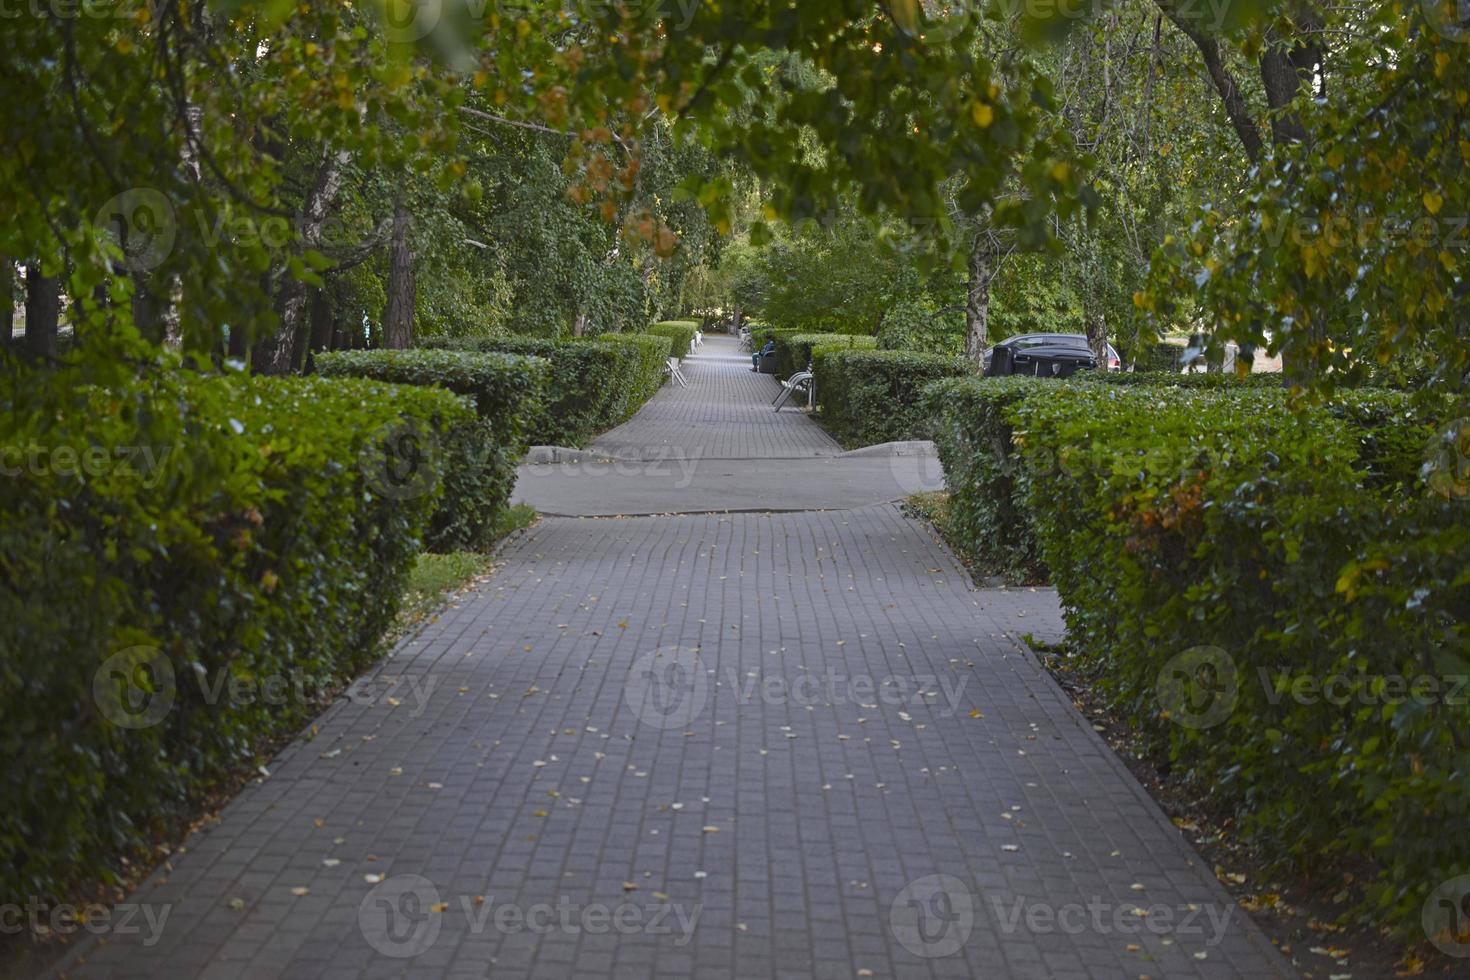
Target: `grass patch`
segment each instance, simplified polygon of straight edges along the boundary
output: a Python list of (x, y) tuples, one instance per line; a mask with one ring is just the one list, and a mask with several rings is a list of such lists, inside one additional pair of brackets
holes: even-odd
[(536, 511), (530, 507), (522, 504), (507, 508), (500, 516), (494, 535), (494, 544), (486, 551), (458, 551), (439, 554), (424, 552), (419, 554), (410, 573), (394, 634), (398, 635), (435, 613), (449, 597), (489, 570), (493, 562), (493, 547), (512, 533), (535, 523)]

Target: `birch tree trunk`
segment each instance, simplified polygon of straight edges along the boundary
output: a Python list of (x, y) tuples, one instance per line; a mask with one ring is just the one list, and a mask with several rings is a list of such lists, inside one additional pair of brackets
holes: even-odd
[(966, 309), (966, 332), (965, 355), (978, 369), (982, 368), (984, 355), (988, 348), (990, 288), (994, 273), (994, 255), (989, 234), (985, 229), (977, 229), (970, 253), (968, 267), (968, 283)]
[[(307, 284), (293, 278), (286, 278), (277, 293), (276, 308), (279, 324), (275, 335), (262, 341), (255, 346), (252, 363), (257, 372), (267, 374), (285, 374), (294, 370), (303, 347), (302, 339), (309, 297)], [(344, 180), (344, 168), (350, 156), (347, 152), (327, 149), (317, 171), (316, 177), (303, 205), (298, 232), (301, 250), (310, 250), (320, 247), (324, 224)]]
[(1109, 362), (1108, 351), (1108, 333), (1106, 317), (1094, 304), (1084, 302), (1084, 327), (1087, 340), (1096, 362), (1098, 370), (1107, 371)]

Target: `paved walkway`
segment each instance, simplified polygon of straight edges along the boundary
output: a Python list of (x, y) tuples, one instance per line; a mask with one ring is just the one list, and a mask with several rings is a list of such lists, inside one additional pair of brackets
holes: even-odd
[[(133, 897), (167, 922), (87, 949), (68, 974), (101, 977), (904, 977), (1065, 978), (1287, 976), (1289, 969), (1017, 638), (1059, 638), (1057, 598), (1047, 590), (975, 591), (946, 550), (890, 503), (826, 512), (547, 519), (506, 546), (498, 572), (397, 650), (283, 755)], [(807, 419), (782, 413), (766, 444), (818, 446)]]
[(558, 453), (558, 462), (536, 462), (521, 466), (515, 500), (548, 515), (621, 516), (674, 512), (749, 511), (795, 511), (851, 508), (901, 500), (915, 493), (943, 489), (943, 472), (931, 448), (916, 454), (913, 444), (848, 454), (798, 407), (775, 412), (771, 403), (780, 390), (771, 376), (750, 372), (750, 359), (730, 337), (710, 336), (699, 353), (683, 359), (683, 370), (690, 386), (666, 385), (633, 419), (597, 439), (582, 452)]
[(796, 411), (773, 412), (772, 403), (778, 390), (772, 376), (752, 373), (750, 355), (741, 351), (735, 339), (711, 334), (698, 353), (683, 359), (683, 372), (690, 385), (686, 388), (670, 383), (631, 420), (596, 439), (588, 448), (597, 454), (624, 459), (660, 460), (676, 456), (730, 459), (779, 459), (836, 456), (842, 448), (819, 426)]

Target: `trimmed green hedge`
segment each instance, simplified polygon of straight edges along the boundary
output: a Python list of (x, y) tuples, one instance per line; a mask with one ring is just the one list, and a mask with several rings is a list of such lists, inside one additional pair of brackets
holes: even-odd
[[(119, 858), (150, 862), (153, 842), (187, 828), (212, 798), (261, 763), (272, 740), (293, 733), (319, 712), (328, 694), (372, 660), (393, 617), (445, 474), (441, 456), (395, 458), (403, 426), (440, 440), (475, 418), (465, 400), (441, 390), (392, 387), (354, 379), (197, 378), (151, 373), (122, 390), (95, 390), (47, 378), (11, 383), (4, 392), (0, 533), (0, 747), (5, 763), (0, 785), (0, 896), (68, 896), (84, 882), (116, 879)], [(413, 470), (407, 484), (384, 476)]]
[(514, 487), (517, 464), (525, 451), (530, 427), (543, 414), (549, 373), (547, 360), (520, 355), (443, 350), (407, 350), (365, 350), (324, 353), (315, 360), (321, 375), (331, 378), (359, 377), (414, 386), (434, 385), (468, 397), (476, 407), (480, 423), (456, 428), (436, 449), (446, 453), (449, 460), (442, 503), (434, 516), (426, 547), (437, 552), (479, 547), (490, 542)]
[(1242, 375), (1220, 373), (1138, 372), (1111, 371), (1107, 372), (1087, 371), (1073, 377), (1079, 381), (1108, 384), (1209, 390), (1250, 388), (1265, 389), (1284, 389), (1288, 386), (1282, 373), (1257, 373)]
[(405, 350), (352, 350), (323, 353), (316, 358), (317, 368), (323, 376), (352, 376), (393, 383), (416, 385), (436, 385), (471, 398), (481, 420), (493, 426), (500, 441), (523, 450), (526, 445), (527, 429), (535, 404), (544, 397), (549, 379), (549, 365), (545, 359), (526, 355), (418, 348)]
[(1020, 400), (1034, 393), (1047, 394), (1063, 381), (1025, 376), (988, 378), (972, 377), (947, 379), (927, 385), (921, 396), (949, 489), (950, 533), (961, 537), (965, 550), (993, 571), (1018, 584), (1048, 580), (1049, 574), (1039, 555), (1028, 511), (1017, 498), (1016, 465), (1009, 412)]
[(671, 356), (682, 358), (690, 353), (694, 338), (699, 326), (698, 322), (686, 321), (668, 321), (650, 325), (645, 332), (649, 335), (669, 338), (671, 346)]
[(626, 379), (626, 398), (622, 402), (616, 415), (618, 423), (627, 419), (660, 390), (665, 380), (664, 372), (672, 347), (669, 338), (644, 334), (605, 333), (590, 339), (616, 344), (620, 355), (618, 376)]
[(779, 339), (776, 354), (777, 377), (788, 378), (793, 374), (805, 370), (812, 361), (812, 353), (815, 347), (842, 349), (877, 349), (877, 337), (826, 333), (798, 333), (783, 336)]
[(623, 419), (632, 381), (620, 373), (632, 364), (620, 348), (609, 343), (591, 341), (573, 342), (527, 337), (501, 337), (497, 338), (434, 338), (425, 340), (421, 346), (428, 348), (518, 354), (545, 358), (550, 363), (550, 378), (546, 397), (529, 422), (527, 438), (530, 444), (579, 447)]
[[(1015, 583), (1046, 580), (1050, 575), (1040, 556), (1027, 509), (1016, 496), (1016, 458), (1011, 436), (1013, 408), (1026, 396), (1050, 397), (1057, 384), (1182, 391), (1286, 393), (1281, 374), (1235, 377), (1216, 374), (1162, 375), (1086, 372), (1064, 382), (1029, 378), (967, 378), (934, 383), (922, 395), (951, 495), (952, 529), (962, 537), (966, 550)], [(1358, 441), (1358, 460), (1365, 480), (1376, 489), (1407, 488), (1416, 483), (1430, 426), (1423, 413), (1406, 395), (1378, 390), (1342, 391), (1325, 411), (1351, 426)]]
[(1426, 447), (1438, 428), (1439, 415), (1408, 393), (1383, 389), (1364, 388), (1337, 392), (1324, 410), (1350, 428), (1356, 438), (1358, 465), (1368, 486), (1388, 499), (1400, 494), (1420, 495), (1425, 491), (1421, 476)]
[(926, 385), (945, 378), (972, 375), (974, 367), (963, 358), (900, 351), (844, 349), (818, 345), (813, 354), (817, 406), (824, 424), (840, 442), (849, 447), (927, 437), (930, 419), (921, 393)]
[[(1063, 601), (1075, 660), (1132, 721), (1223, 807), (1233, 808), (1240, 831), (1279, 864), (1353, 872), (1362, 888), (1356, 911), (1365, 920), (1411, 926), (1434, 884), (1470, 870), (1470, 841), (1444, 828), (1470, 826), (1470, 698), (1449, 696), (1470, 672), (1470, 505), (1427, 497), (1410, 479), (1410, 446), (1424, 447), (1434, 427), (1407, 398), (1392, 392), (1353, 391), (1332, 407), (1290, 409), (1286, 390), (1244, 385), (1203, 387), (1067, 383), (1014, 391), (991, 383), (947, 392), (976, 406), (987, 421), (969, 424), (965, 439), (1001, 436), (1003, 422), (1014, 428), (1013, 505), (1023, 511)], [(949, 475), (977, 498), (993, 464), (973, 461)], [(1406, 695), (1415, 683), (1429, 684), (1427, 698)]]
[[(769, 341), (776, 341), (776, 377), (787, 378), (799, 370), (806, 370), (811, 358), (811, 348), (816, 347), (818, 343), (804, 338), (821, 338), (834, 344), (848, 345), (847, 337), (862, 338), (868, 334), (843, 334), (837, 331), (828, 332), (772, 326), (751, 326), (750, 332), (751, 350), (758, 351)], [(803, 338), (800, 351), (790, 345), (798, 338)], [(854, 347), (870, 347), (866, 342), (858, 342)], [(875, 337), (873, 341), (872, 348), (879, 344)]]

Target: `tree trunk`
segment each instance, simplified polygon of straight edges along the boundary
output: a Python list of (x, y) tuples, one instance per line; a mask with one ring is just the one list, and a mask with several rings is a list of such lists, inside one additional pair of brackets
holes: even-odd
[(164, 343), (172, 349), (181, 349), (183, 345), (182, 303), (185, 292), (184, 284), (177, 275), (170, 275), (163, 285), (167, 291), (167, 299), (162, 305)]
[(311, 327), (309, 349), (313, 352), (332, 350), (334, 336), (335, 315), (329, 289), (313, 289), (312, 293), (310, 319)]
[(61, 305), (61, 284), (59, 278), (43, 275), (39, 263), (27, 263), (25, 308), (26, 314), (25, 350), (32, 359), (53, 359), (57, 353), (57, 338)]
[(14, 344), (14, 320), (16, 289), (14, 263), (0, 255), (0, 350), (9, 349)]
[(1092, 355), (1098, 362), (1098, 370), (1107, 370), (1107, 317), (1103, 316), (1103, 311), (1097, 309), (1094, 304), (1083, 304), (1082, 327), (1088, 337), (1088, 347), (1092, 347)]
[(141, 336), (154, 343), (161, 344), (165, 341), (166, 328), (164, 304), (141, 276), (134, 274), (134, 293), (131, 304), (133, 321)]
[(1251, 163), (1259, 162), (1263, 148), (1261, 135), (1238, 84), (1225, 64), (1217, 38), (1207, 34), (1196, 24), (1176, 10), (1172, 0), (1156, 0), (1157, 5), (1176, 27), (1195, 44), (1212, 83), (1220, 97), (1227, 116)]
[[(307, 284), (289, 276), (281, 285), (275, 304), (279, 323), (276, 334), (256, 344), (251, 361), (255, 370), (264, 374), (287, 374), (295, 369), (304, 348), (304, 334), (308, 295)], [(320, 246), (323, 227), (330, 209), (344, 181), (343, 169), (350, 156), (347, 152), (328, 149), (324, 155), (311, 188), (305, 200), (300, 219), (300, 244), (302, 251), (316, 249)]]
[[(1322, 41), (1323, 21), (1312, 0), (1301, 0), (1290, 7), (1292, 33), (1284, 37), (1276, 26), (1267, 32), (1260, 50), (1258, 65), (1269, 109), (1272, 146), (1277, 148), (1309, 139), (1300, 114), (1288, 110), (1303, 85), (1314, 86), (1320, 81), (1319, 96), (1325, 89), (1327, 51)], [(1175, 10), (1175, 0), (1154, 0), (1160, 9), (1196, 45), (1232, 124), (1252, 165), (1261, 162), (1265, 147), (1261, 134), (1237, 83), (1223, 62), (1219, 41)], [(1283, 353), (1283, 370), (1290, 381), (1304, 383), (1311, 381), (1312, 368), (1294, 355)]]
[[(1284, 38), (1274, 29), (1268, 32), (1259, 57), (1259, 69), (1271, 115), (1270, 122), (1273, 146), (1304, 141), (1308, 135), (1299, 115), (1284, 110), (1295, 98), (1303, 84), (1310, 84), (1324, 73), (1325, 52), (1320, 41), (1322, 22), (1320, 14), (1307, 2), (1292, 5), (1295, 34)], [(1264, 148), (1261, 134), (1238, 84), (1225, 64), (1218, 39), (1204, 31), (1199, 23), (1181, 14), (1173, 0), (1155, 0), (1161, 11), (1195, 44), (1228, 117), (1252, 164), (1260, 162)]]
[(1282, 38), (1275, 30), (1268, 31), (1260, 57), (1260, 71), (1268, 103), (1272, 111), (1271, 124), (1273, 143), (1278, 147), (1291, 143), (1304, 142), (1309, 136), (1299, 113), (1287, 111), (1287, 107), (1295, 100), (1303, 86), (1311, 86), (1324, 70), (1324, 52), (1318, 40), (1322, 26), (1321, 19), (1314, 10), (1299, 4), (1293, 11), (1296, 32), (1291, 36)]
[(391, 349), (405, 349), (411, 346), (416, 292), (414, 256), (410, 239), (412, 219), (407, 206), (400, 200), (395, 206), (389, 256), (389, 272), (386, 308), (384, 315), (384, 346)]
[(983, 365), (983, 357), (989, 346), (988, 332), (989, 320), (990, 287), (994, 274), (993, 256), (988, 233), (982, 229), (977, 229), (969, 257), (968, 272), (968, 287), (966, 309), (966, 332), (965, 355), (979, 370)]
[(1306, 131), (1298, 113), (1284, 111), (1298, 93), (1299, 77), (1288, 50), (1283, 44), (1267, 45), (1261, 54), (1260, 71), (1269, 104), (1273, 111), (1270, 118), (1273, 144), (1278, 147), (1288, 144), (1305, 141)]
[(228, 357), (234, 360), (245, 362), (249, 356), (250, 352), (247, 332), (242, 326), (235, 324), (230, 324), (227, 351)]

